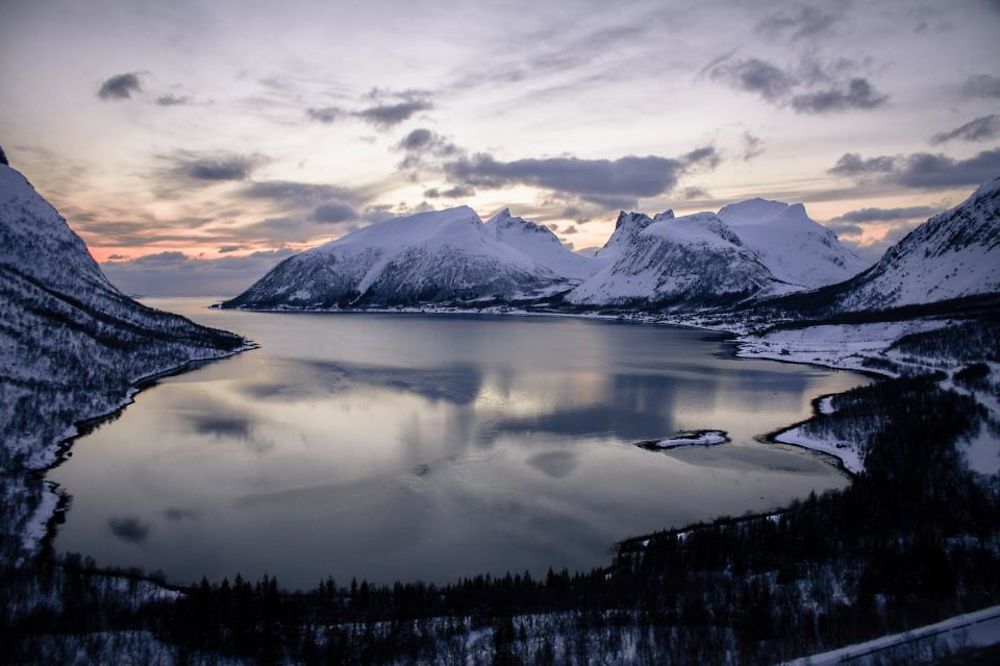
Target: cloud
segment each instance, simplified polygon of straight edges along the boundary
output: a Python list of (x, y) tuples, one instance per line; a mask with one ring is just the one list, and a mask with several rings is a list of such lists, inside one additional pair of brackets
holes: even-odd
[(114, 517), (108, 520), (108, 526), (111, 532), (117, 537), (125, 541), (140, 544), (145, 541), (148, 536), (150, 529), (149, 525), (140, 521), (138, 517)]
[(742, 157), (745, 162), (755, 158), (762, 154), (765, 150), (763, 141), (746, 130), (743, 135), (743, 153)]
[(829, 31), (840, 18), (836, 15), (825, 12), (817, 7), (809, 5), (797, 5), (789, 10), (784, 10), (767, 15), (757, 23), (756, 30), (765, 36), (771, 38), (782, 38), (786, 37), (792, 41), (805, 38), (813, 38)]
[(963, 84), (961, 90), (964, 96), (972, 98), (1000, 98), (1000, 77), (988, 75), (975, 75), (968, 78)]
[(810, 93), (795, 96), (791, 100), (792, 108), (801, 113), (820, 113), (835, 112), (856, 109), (871, 109), (880, 106), (886, 102), (888, 96), (878, 92), (866, 78), (852, 78), (845, 87), (834, 87)]
[(243, 291), (281, 261), (295, 253), (290, 249), (280, 249), (255, 252), (244, 257), (226, 256), (216, 259), (202, 259), (190, 258), (178, 251), (169, 251), (147, 255), (128, 261), (117, 261), (101, 263), (101, 268), (110, 281), (125, 293), (150, 296), (233, 296)]
[(306, 113), (308, 119), (325, 124), (330, 124), (344, 118), (355, 118), (382, 130), (389, 129), (404, 122), (420, 112), (433, 108), (427, 93), (422, 91), (408, 91), (394, 92), (375, 89), (366, 95), (367, 105), (355, 110), (334, 106), (307, 108)]
[[(219, 247), (216, 251), (220, 254), (225, 254), (238, 251), (246, 248), (246, 246), (239, 244), (234, 245), (227, 245)], [(114, 254), (111, 258), (115, 258)]]
[(940, 212), (941, 208), (929, 206), (912, 206), (886, 209), (882, 208), (869, 207), (848, 212), (830, 221), (833, 222), (858, 223), (883, 222), (917, 219), (916, 218), (926, 219)]
[(782, 100), (799, 83), (796, 79), (781, 69), (765, 61), (755, 58), (751, 58), (734, 62), (724, 61), (714, 66), (709, 73), (713, 80), (721, 80), (738, 89), (758, 94), (764, 99), (774, 102)]
[(255, 181), (237, 192), (237, 196), (248, 199), (261, 200), (268, 200), (288, 206), (298, 208), (313, 207), (330, 200), (346, 201), (356, 205), (368, 200), (369, 195), (364, 189), (355, 189), (334, 185), (279, 180)]
[(130, 99), (133, 93), (139, 93), (142, 89), (140, 78), (141, 72), (131, 72), (112, 76), (103, 82), (97, 92), (98, 97), (103, 100), (119, 100)]
[(839, 222), (832, 220), (825, 225), (825, 226), (835, 232), (839, 236), (847, 235), (848, 236), (859, 236), (864, 232), (864, 228), (860, 225), (847, 222)]
[(374, 126), (381, 129), (387, 129), (406, 121), (418, 112), (431, 109), (432, 105), (427, 100), (409, 100), (395, 103), (376, 105), (357, 111), (354, 115)]
[(536, 159), (532, 158), (503, 162), (486, 153), (464, 156), (445, 164), (444, 169), (449, 180), (462, 185), (492, 189), (515, 185), (529, 185), (559, 193), (577, 196), (584, 200), (610, 208), (633, 207), (639, 198), (656, 196), (674, 189), (680, 177), (688, 170), (699, 167), (715, 167), (719, 158), (713, 146), (695, 150), (678, 159), (655, 156), (627, 156), (613, 160), (566, 157)]
[(995, 148), (966, 159), (954, 159), (940, 154), (918, 153), (902, 156), (881, 156), (863, 159), (859, 154), (850, 153), (843, 155), (828, 172), (834, 175), (850, 177), (859, 181), (873, 180), (920, 189), (928, 189), (969, 186), (975, 186), (994, 178), (1000, 171), (1000, 148)]
[(844, 58), (826, 63), (808, 57), (799, 63), (795, 73), (758, 58), (732, 61), (728, 55), (717, 59), (708, 65), (705, 70), (711, 79), (722, 82), (736, 89), (756, 94), (765, 100), (779, 106), (790, 106), (796, 113), (824, 113), (874, 109), (887, 102), (888, 96), (878, 91), (868, 78), (846, 75), (856, 67), (853, 62)]
[(192, 97), (186, 96), (176, 96), (172, 94), (166, 94), (158, 97), (155, 101), (157, 105), (169, 107), (170, 106), (178, 106), (189, 105), (193, 103)]
[(702, 199), (710, 197), (709, 193), (703, 188), (696, 186), (683, 188), (682, 195), (683, 199), (689, 200), (696, 199)]
[(163, 166), (155, 170), (151, 176), (158, 181), (157, 194), (162, 197), (169, 198), (178, 196), (182, 191), (194, 188), (201, 188), (220, 183), (247, 180), (256, 169), (269, 160), (260, 154), (204, 153), (186, 150), (180, 150), (171, 154), (156, 156)]
[(958, 138), (967, 141), (982, 141), (992, 139), (1000, 135), (1000, 115), (990, 114), (970, 121), (950, 131), (935, 134), (929, 141), (933, 144), (940, 144)]
[(405, 156), (399, 165), (399, 169), (412, 169), (422, 165), (428, 157), (435, 157), (440, 158), (452, 156), (461, 152), (457, 146), (438, 134), (426, 128), (417, 128), (410, 132), (395, 146), (395, 150), (404, 152)]
[(328, 124), (332, 123), (336, 120), (344, 116), (345, 112), (341, 108), (330, 106), (331, 107), (313, 108), (306, 109), (306, 114), (310, 119), (321, 123)]
[(827, 173), (834, 175), (857, 178), (875, 174), (884, 174), (889, 173), (894, 169), (896, 158), (888, 156), (883, 156), (871, 158), (864, 158), (858, 153), (845, 153)]
[(313, 219), (319, 222), (326, 223), (337, 223), (357, 219), (358, 215), (357, 211), (350, 205), (342, 202), (334, 201), (322, 204), (313, 211)]
[(447, 189), (431, 188), (424, 191), (423, 196), (430, 199), (445, 198), (454, 199), (471, 197), (475, 195), (475, 190), (470, 187), (462, 185), (457, 185)]

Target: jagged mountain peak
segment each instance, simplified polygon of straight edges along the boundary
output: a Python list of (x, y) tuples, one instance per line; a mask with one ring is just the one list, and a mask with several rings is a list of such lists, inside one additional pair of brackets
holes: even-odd
[(713, 212), (702, 212), (675, 218), (661, 215), (655, 223), (652, 219), (639, 229), (621, 224), (599, 256), (611, 255), (610, 261), (599, 272), (569, 293), (566, 298), (571, 303), (590, 306), (692, 308), (724, 306), (759, 295), (778, 293), (786, 287), (773, 277), (754, 252), (744, 247), (737, 236)]
[(663, 220), (672, 219), (675, 217), (674, 210), (670, 209), (665, 210), (665, 211), (655, 214), (653, 218), (653, 222), (658, 222)]

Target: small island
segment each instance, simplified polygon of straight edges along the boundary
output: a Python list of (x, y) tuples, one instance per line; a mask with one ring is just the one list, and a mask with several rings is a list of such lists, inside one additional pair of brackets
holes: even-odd
[(720, 430), (684, 430), (675, 432), (671, 437), (659, 440), (645, 440), (635, 443), (635, 446), (652, 451), (664, 451), (682, 447), (695, 446), (715, 446), (731, 442), (727, 432)]

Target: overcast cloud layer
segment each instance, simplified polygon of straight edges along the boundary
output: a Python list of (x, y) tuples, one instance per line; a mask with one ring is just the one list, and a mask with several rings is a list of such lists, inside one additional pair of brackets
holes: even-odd
[(6, 1), (0, 16), (0, 74), (6, 97), (0, 111), (0, 142), (10, 160), (62, 211), (109, 271), (128, 291), (230, 294), (281, 257), (394, 215), (467, 203), (485, 215), (507, 204), (515, 213), (551, 225), (578, 248), (603, 244), (619, 208), (696, 212), (755, 195), (805, 202), (810, 212), (871, 258), (933, 212), (957, 203), (981, 181), (1000, 174), (1000, 3), (986, 0), (952, 3), (894, 0), (757, 3), (642, 0), (627, 2), (411, 2), (332, 3), (217, 0), (213, 2)]

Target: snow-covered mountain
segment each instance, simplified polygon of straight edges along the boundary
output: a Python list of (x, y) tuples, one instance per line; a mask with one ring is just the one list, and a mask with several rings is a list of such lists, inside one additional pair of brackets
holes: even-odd
[(960, 205), (932, 217), (890, 248), (874, 266), (847, 281), (798, 296), (789, 303), (800, 308), (821, 308), (829, 312), (878, 310), (902, 306), (924, 304), (959, 298), (1000, 292), (1000, 178), (996, 178), (978, 189)]
[(18, 171), (0, 164), (0, 468), (7, 469), (19, 463), (32, 468), (50, 461), (54, 440), (69, 431), (73, 422), (104, 413), (123, 403), (136, 380), (175, 368), (192, 360), (216, 358), (246, 345), (242, 337), (197, 325), (182, 317), (148, 308), (120, 293), (103, 275), (84, 244), (52, 206), (45, 201)]
[[(427, 212), (376, 223), (284, 261), (243, 293), (222, 306), (258, 309), (332, 309), (340, 307), (437, 304), (492, 300), (515, 300), (571, 285), (547, 265), (569, 265), (574, 258), (561, 257), (547, 248), (550, 238), (521, 227), (512, 217), (486, 226), (471, 208), (464, 206), (441, 211)], [(523, 248), (529, 245), (528, 237), (539, 237), (538, 248), (522, 250), (499, 239), (508, 237)]]
[(566, 247), (549, 228), (511, 215), (509, 209), (505, 208), (486, 221), (486, 229), (497, 240), (518, 250), (556, 275), (571, 279), (582, 280), (594, 274), (602, 264), (590, 257), (575, 253)]
[(753, 250), (747, 248), (719, 217), (712, 213), (702, 213), (676, 218), (669, 211), (652, 218), (638, 213), (621, 213), (614, 233), (597, 257), (608, 262), (596, 274), (567, 294), (566, 301), (578, 305), (628, 307), (697, 307), (727, 305), (756, 296), (785, 292), (789, 287), (775, 278)]
[(757, 253), (763, 263), (778, 280), (811, 289), (843, 281), (859, 273), (866, 267), (866, 263), (850, 250), (842, 245), (834, 232), (812, 220), (801, 203), (791, 204), (777, 201), (755, 198), (723, 207), (717, 215), (740, 239), (744, 245)]

